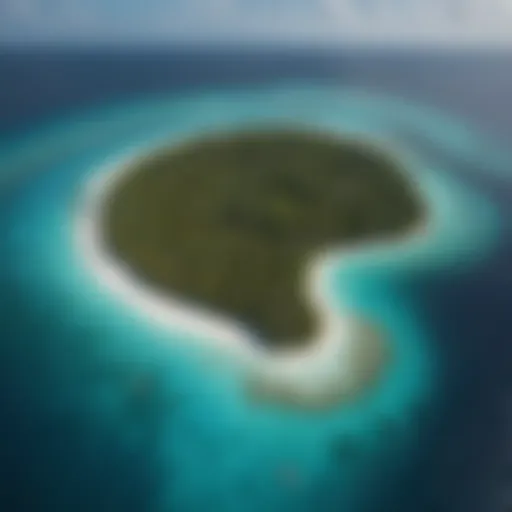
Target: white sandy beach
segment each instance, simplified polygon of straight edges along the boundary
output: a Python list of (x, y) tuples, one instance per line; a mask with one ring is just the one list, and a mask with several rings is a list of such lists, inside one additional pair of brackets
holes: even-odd
[[(349, 254), (371, 249), (373, 245), (409, 245), (412, 239), (425, 234), (423, 229), (382, 241), (366, 243), (350, 248), (337, 249), (320, 255), (311, 262), (304, 278), (304, 292), (318, 316), (320, 328), (315, 338), (306, 344), (308, 348), (280, 353), (271, 352), (250, 340), (252, 334), (228, 319), (157, 292), (134, 276), (105, 250), (102, 240), (102, 218), (104, 206), (117, 182), (127, 171), (136, 167), (137, 156), (129, 155), (102, 167), (90, 177), (80, 196), (75, 214), (75, 242), (79, 256), (89, 272), (99, 280), (98, 284), (114, 294), (128, 306), (151, 321), (170, 331), (184, 331), (192, 335), (174, 338), (202, 344), (206, 348), (212, 348), (245, 371), (252, 382), (258, 381), (282, 396), (293, 395), (293, 400), (298, 405), (310, 406), (327, 398), (345, 396), (348, 391), (354, 393), (364, 368), (360, 368), (361, 359), (358, 355), (359, 341), (362, 334), (361, 324), (347, 312), (343, 314), (342, 303), (333, 308), (327, 292), (327, 279), (333, 267), (339, 267), (341, 258)], [(385, 339), (375, 341), (375, 350), (385, 352)]]

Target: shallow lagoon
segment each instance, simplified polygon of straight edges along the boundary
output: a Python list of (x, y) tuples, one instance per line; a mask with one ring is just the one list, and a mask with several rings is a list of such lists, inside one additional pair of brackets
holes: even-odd
[[(33, 384), (41, 387), (39, 408), (75, 419), (83, 430), (78, 439), (94, 452), (93, 431), (106, 429), (128, 451), (148, 450), (155, 454), (153, 479), (159, 481), (155, 509), (192, 510), (275, 510), (286, 505), (293, 510), (312, 510), (316, 503), (358, 511), (366, 499), (368, 485), (403, 472), (428, 424), (438, 398), (442, 361), (415, 301), (415, 288), (421, 279), (470, 268), (489, 254), (499, 234), (498, 216), (488, 200), (461, 182), (428, 153), (415, 153), (401, 140), (396, 127), (406, 131), (408, 125), (441, 145), (455, 156), (474, 154), (476, 136), (441, 115), (392, 100), (361, 95), (350, 89), (286, 86), (153, 99), (99, 111), (46, 127), (0, 152), (5, 201), (1, 209), (5, 248), (1, 279), (16, 290), (17, 297), (9, 307), (21, 307), (34, 323), (10, 327), (9, 337), (23, 339), (31, 353), (48, 359), (48, 375), (33, 375)], [(91, 175), (128, 154), (136, 154), (170, 139), (178, 142), (195, 133), (261, 123), (300, 124), (345, 134), (369, 136), (405, 148), (411, 166), (432, 206), (433, 229), (421, 244), (352, 255), (331, 273), (330, 290), (333, 301), (385, 326), (395, 358), (377, 387), (353, 403), (320, 415), (247, 404), (235, 372), (216, 361), (215, 355), (194, 349), (195, 345), (173, 343), (173, 338), (190, 335), (158, 328), (128, 308), (90, 275), (73, 243), (73, 211), (82, 186)]]

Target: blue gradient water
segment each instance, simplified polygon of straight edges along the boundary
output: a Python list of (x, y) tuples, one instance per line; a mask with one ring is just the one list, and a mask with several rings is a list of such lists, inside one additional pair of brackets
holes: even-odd
[[(64, 427), (76, 465), (62, 454), (56, 437), (42, 435), (40, 425), (31, 438), (54, 440), (43, 448), (41, 472), (68, 470), (64, 476), (47, 480), (63, 487), (49, 497), (44, 510), (88, 509), (87, 487), (106, 486), (101, 510), (251, 511), (256, 510), (366, 510), (374, 505), (384, 488), (398, 485), (403, 474), (414, 467), (415, 456), (442, 401), (444, 362), (433, 330), (425, 318), (417, 292), (422, 282), (476, 271), (497, 248), (503, 224), (489, 195), (466, 182), (446, 163), (400, 139), (408, 127), (433, 142), (452, 158), (480, 158), (501, 169), (508, 155), (491, 151), (479, 134), (436, 112), (389, 98), (331, 86), (284, 84), (275, 86), (163, 95), (96, 110), (49, 125), (2, 148), (0, 155), (3, 185), (0, 223), (3, 232), (1, 282), (12, 294), (2, 296), (5, 319), (2, 337), (19, 345), (19, 353), (8, 360), (20, 369), (11, 382), (11, 399), (21, 404), (20, 423), (26, 429), (32, 415), (47, 418), (49, 430), (56, 428), (56, 417)], [(394, 358), (376, 387), (353, 403), (319, 414), (259, 406), (246, 401), (236, 374), (186, 343), (174, 342), (187, 333), (159, 330), (91, 277), (73, 242), (73, 217), (85, 181), (128, 152), (144, 151), (156, 145), (215, 130), (249, 126), (261, 123), (304, 125), (343, 134), (365, 135), (405, 146), (405, 159), (431, 205), (433, 228), (424, 245), (369, 252), (355, 257), (332, 274), (331, 292), (363, 315), (385, 328)], [(153, 489), (150, 502), (133, 491), (137, 481)], [(124, 489), (126, 504), (107, 484)], [(137, 389), (141, 382), (146, 390), (142, 396)]]

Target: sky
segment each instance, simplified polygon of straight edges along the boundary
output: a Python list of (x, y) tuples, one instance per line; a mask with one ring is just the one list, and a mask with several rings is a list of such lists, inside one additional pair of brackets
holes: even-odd
[(0, 42), (14, 43), (55, 42), (115, 43), (190, 42), (295, 42), (299, 43), (385, 45), (419, 44), (453, 46), (512, 45), (512, 0), (0, 0)]

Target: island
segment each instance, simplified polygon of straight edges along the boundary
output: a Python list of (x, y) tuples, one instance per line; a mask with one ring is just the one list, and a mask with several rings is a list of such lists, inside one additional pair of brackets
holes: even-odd
[(313, 343), (321, 321), (311, 302), (305, 282), (306, 265), (319, 255), (329, 251), (408, 232), (422, 221), (425, 209), (419, 193), (398, 160), (374, 145), (331, 135), (295, 129), (262, 128), (229, 133), (206, 135), (180, 145), (162, 148), (127, 165), (110, 191), (102, 211), (102, 241), (106, 251), (130, 273), (159, 292), (230, 319), (239, 325), (268, 350), (305, 349)]

